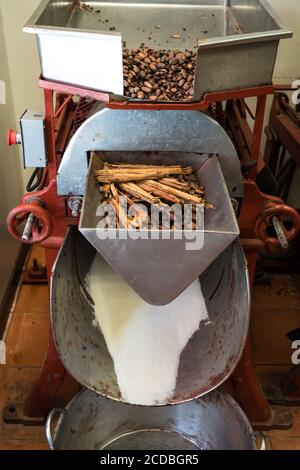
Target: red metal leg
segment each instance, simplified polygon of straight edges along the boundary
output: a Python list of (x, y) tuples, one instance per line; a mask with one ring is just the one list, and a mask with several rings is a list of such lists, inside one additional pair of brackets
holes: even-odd
[[(34, 388), (28, 397), (24, 405), (15, 404), (4, 409), (3, 413), (3, 417), (6, 422), (13, 423), (20, 423), (30, 425), (42, 424), (50, 411), (56, 404), (57, 397), (64, 382), (69, 377), (58, 355), (53, 336), (52, 331), (50, 331), (48, 348), (44, 364), (42, 368), (40, 377)], [(46, 248), (46, 257), (48, 277), (50, 280), (52, 268), (58, 253), (58, 248)]]
[[(59, 163), (56, 153), (55, 130), (54, 121), (55, 119), (53, 107), (53, 90), (44, 90), (45, 108), (46, 139), (48, 154), (47, 181), (45, 179), (45, 186), (39, 191), (33, 194), (27, 195), (23, 198), (23, 204), (27, 204), (30, 197), (35, 196), (40, 198), (45, 205), (45, 209), (51, 221), (49, 224), (50, 235), (42, 244), (46, 250), (47, 273), (48, 281), (51, 279), (51, 272), (59, 250), (69, 224), (77, 224), (78, 220), (69, 217), (66, 208), (67, 204), (65, 198), (57, 196), (56, 185), (56, 176)], [(10, 423), (35, 424), (42, 424), (50, 410), (56, 405), (57, 398), (60, 390), (65, 380), (72, 394), (76, 387), (72, 385), (76, 383), (67, 373), (59, 358), (51, 331), (50, 333), (49, 343), (45, 361), (41, 371), (40, 378), (24, 404), (16, 404), (9, 406), (3, 410), (3, 417), (5, 421)]]
[[(56, 398), (65, 380), (69, 375), (65, 369), (59, 357), (53, 337), (52, 331), (50, 331), (50, 335), (48, 349), (46, 357), (39, 380), (25, 403), (24, 412), (24, 416), (31, 418), (42, 418), (46, 417), (56, 404)], [(46, 258), (48, 274), (48, 279), (50, 279), (53, 266), (55, 262), (58, 252), (58, 248), (46, 248)]]
[[(266, 399), (256, 373), (252, 357), (251, 350), (250, 339), (248, 338), (245, 349), (239, 364), (232, 376), (232, 380), (240, 402), (244, 410), (252, 423), (267, 423), (271, 421), (272, 417), (272, 411)], [(257, 243), (249, 243), (251, 242), (245, 244), (244, 248), (248, 263), (248, 266), (251, 289), (253, 285), (258, 254), (258, 248)]]
[[(41, 375), (38, 382), (29, 396), (26, 401), (24, 409), (24, 415), (31, 418), (45, 417), (52, 409), (55, 403), (55, 398), (64, 380), (66, 372), (64, 367), (58, 355), (54, 341), (52, 331), (50, 331), (49, 343), (46, 358), (42, 370)], [(49, 280), (51, 277), (51, 272), (58, 253), (58, 249), (46, 249), (46, 257), (48, 276)]]
[(59, 358), (51, 330), (50, 334), (48, 350), (46, 359), (42, 369), (42, 372), (38, 382), (27, 399), (24, 409), (24, 416), (30, 418), (41, 418), (42, 421), (55, 405), (55, 399), (64, 381), (66, 374), (65, 369)]

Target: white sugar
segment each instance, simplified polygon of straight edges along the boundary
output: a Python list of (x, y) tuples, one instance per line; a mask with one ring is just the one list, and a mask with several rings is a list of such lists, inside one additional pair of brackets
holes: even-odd
[(190, 339), (198, 329), (200, 322), (208, 318), (207, 310), (199, 281), (195, 281), (190, 287), (169, 305), (160, 307), (151, 306), (141, 299), (132, 289), (100, 256), (96, 256), (88, 277), (90, 291), (95, 303), (95, 318), (104, 336), (108, 349), (113, 360), (118, 383), (123, 399), (131, 404), (142, 405), (149, 405), (162, 404), (173, 395), (175, 389), (180, 356), (186, 345)]

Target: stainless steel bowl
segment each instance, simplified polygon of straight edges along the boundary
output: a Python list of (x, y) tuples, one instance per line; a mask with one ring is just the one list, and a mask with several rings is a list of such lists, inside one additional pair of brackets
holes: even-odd
[[(130, 406), (107, 400), (92, 392), (85, 390), (75, 397), (66, 410), (54, 410), (49, 416), (46, 429), (50, 448), (57, 450), (186, 450), (255, 450), (256, 446), (253, 432), (247, 418), (232, 398), (216, 392), (196, 401), (175, 406), (170, 406), (162, 408)], [(56, 414), (59, 418), (53, 432), (52, 420)]]

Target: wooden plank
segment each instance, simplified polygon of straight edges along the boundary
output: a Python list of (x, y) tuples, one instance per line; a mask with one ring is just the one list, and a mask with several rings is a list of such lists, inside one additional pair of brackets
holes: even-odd
[(268, 451), (273, 450), (272, 443), (271, 439), (267, 436), (265, 436), (265, 441), (266, 449), (264, 449)]
[(291, 365), (287, 364), (277, 365), (271, 364), (263, 365), (260, 364), (256, 365), (256, 371), (258, 376), (260, 380), (264, 382), (271, 376), (281, 376), (283, 375), (290, 370), (291, 366)]
[(267, 434), (271, 439), (273, 443), (273, 439), (280, 439), (295, 438), (299, 440), (300, 443), (300, 407), (287, 407), (286, 409), (292, 413), (293, 415), (293, 426), (291, 429), (287, 430), (279, 430), (269, 431)]
[(3, 440), (5, 441), (0, 441), (0, 450), (13, 451), (24, 451), (22, 450), (29, 451), (31, 450), (36, 451), (50, 450), (48, 445), (47, 442), (28, 441), (20, 440), (15, 440), (9, 441)]
[(269, 310), (292, 310), (300, 308), (300, 292), (292, 276), (288, 275), (272, 275), (271, 281), (271, 285), (267, 286), (255, 286), (252, 296), (252, 307), (254, 311)]
[(300, 290), (300, 274), (293, 273), (292, 276), (293, 281), (298, 289)]
[(24, 263), (28, 253), (28, 246), (22, 245), (20, 248), (19, 254), (18, 256), (8, 284), (0, 304), (0, 338), (2, 338), (4, 334), (8, 320), (11, 309), (15, 298), (16, 293), (23, 270)]
[(279, 451), (288, 450), (286, 451), (291, 450), (297, 451), (295, 450), (300, 450), (300, 442), (299, 438), (287, 438), (289, 437), (284, 438), (284, 437), (279, 438), (275, 437), (277, 438), (271, 438), (271, 443), (273, 451), (274, 450), (281, 450)]
[(50, 306), (49, 290), (48, 286), (30, 285), (23, 285), (20, 290), (17, 298), (15, 307), (13, 311), (15, 313), (44, 313), (49, 314)]
[(252, 306), (254, 311), (269, 310), (285, 310), (299, 308), (300, 302), (300, 295), (298, 289), (295, 287), (281, 287), (275, 288), (271, 286), (257, 286), (254, 291), (252, 297)]
[(262, 385), (265, 385), (273, 383), (275, 384), (279, 383), (283, 376), (291, 369), (291, 365), (277, 365), (270, 364), (266, 365), (257, 365), (256, 367), (256, 371), (259, 379)]
[[(2, 409), (9, 404), (14, 403), (23, 403), (34, 385), (38, 379), (40, 372), (40, 368), (10, 368), (6, 366), (2, 366), (0, 369), (0, 409)], [(21, 425), (12, 425), (4, 423), (0, 415), (0, 444), (4, 441), (14, 441), (23, 440), (45, 442), (45, 434), (44, 427), (29, 427)]]
[(286, 310), (283, 308), (279, 310), (266, 310), (259, 312), (253, 312), (250, 325), (250, 330), (253, 356), (255, 364), (260, 365), (272, 364), (275, 365), (292, 365), (291, 358), (294, 351), (291, 347), (291, 342), (285, 335), (300, 326), (300, 310)]
[(50, 331), (50, 320), (49, 316), (42, 313), (21, 313), (17, 315), (13, 315), (8, 331), (6, 339), (7, 357), (7, 365), (15, 367), (40, 367), (43, 363), (47, 349)]

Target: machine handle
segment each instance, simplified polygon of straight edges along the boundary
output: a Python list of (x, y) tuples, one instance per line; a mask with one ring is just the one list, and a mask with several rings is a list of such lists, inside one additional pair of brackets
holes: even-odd
[[(54, 450), (54, 443), (56, 436), (56, 434), (59, 428), (61, 421), (64, 416), (66, 412), (66, 410), (58, 408), (56, 408), (52, 410), (48, 416), (46, 423), (46, 436), (47, 440), (50, 450)], [(55, 416), (59, 416), (53, 433), (52, 435), (52, 421)]]
[(285, 233), (284, 228), (277, 216), (275, 216), (272, 218), (272, 222), (278, 238), (281, 248), (285, 250), (289, 248), (289, 243), (286, 237)]
[(29, 242), (30, 239), (32, 235), (33, 226), (35, 222), (35, 217), (33, 213), (30, 213), (30, 214), (27, 220), (26, 225), (23, 232), (22, 239), (25, 242)]
[[(30, 244), (41, 243), (49, 237), (52, 231), (52, 224), (51, 219), (46, 210), (36, 203), (30, 204), (23, 204), (11, 210), (7, 218), (8, 231), (16, 240), (21, 241), (26, 244)], [(20, 224), (24, 222), (29, 214), (23, 235), (20, 235), (17, 229)]]
[[(265, 210), (258, 219), (255, 230), (259, 239), (266, 243), (280, 245), (284, 249), (288, 249), (288, 243), (298, 235), (300, 228), (300, 217), (296, 210), (283, 204), (268, 203)], [(274, 237), (268, 236), (267, 232), (267, 228), (270, 223), (274, 225), (278, 238)], [(286, 217), (290, 217), (292, 221), (292, 226), (289, 230), (284, 227), (283, 220)]]

